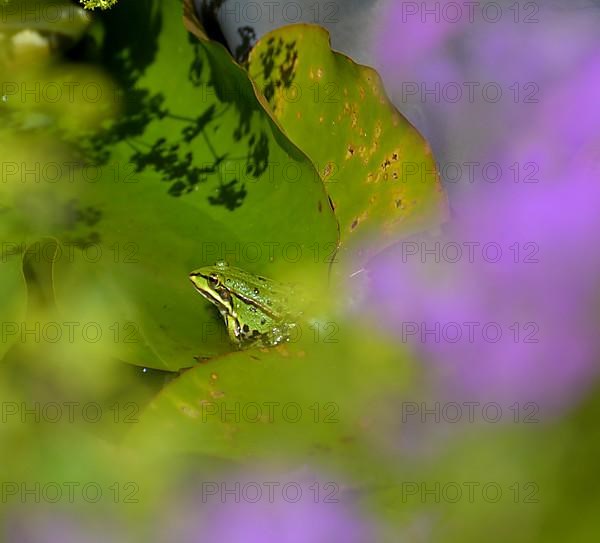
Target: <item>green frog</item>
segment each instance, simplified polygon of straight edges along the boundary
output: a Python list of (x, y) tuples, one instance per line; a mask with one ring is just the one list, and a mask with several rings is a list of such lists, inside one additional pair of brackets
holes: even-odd
[(290, 308), (298, 301), (297, 291), (293, 286), (250, 273), (240, 268), (230, 266), (224, 261), (219, 261), (213, 266), (204, 267), (191, 272), (189, 277), (198, 292), (217, 307), (225, 322), (230, 340), (241, 348), (256, 346), (275, 346), (288, 341), (293, 333), (302, 314), (302, 310)]

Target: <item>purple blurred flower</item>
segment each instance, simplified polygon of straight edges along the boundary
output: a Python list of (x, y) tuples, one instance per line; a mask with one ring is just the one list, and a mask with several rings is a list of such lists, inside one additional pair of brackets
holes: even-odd
[(63, 511), (58, 513), (47, 510), (27, 510), (9, 515), (5, 523), (3, 540), (7, 543), (98, 543), (109, 541), (117, 543), (126, 540), (118, 536), (116, 532), (107, 525), (105, 521), (101, 524), (97, 521), (85, 523), (77, 514), (70, 515)]
[[(373, 63), (380, 72), (397, 107), (410, 118), (431, 142), (435, 154), (442, 163), (484, 162), (487, 154), (493, 160), (504, 154), (507, 144), (526, 133), (529, 144), (520, 151), (534, 151), (533, 155), (508, 157), (510, 162), (500, 162), (505, 169), (517, 160), (535, 161), (539, 154), (570, 151), (555, 144), (552, 149), (543, 149), (538, 140), (544, 140), (547, 125), (560, 126), (560, 117), (571, 117), (581, 112), (580, 99), (589, 109), (578, 120), (581, 126), (571, 125), (583, 136), (586, 126), (595, 123), (598, 109), (587, 95), (597, 92), (597, 69), (586, 65), (598, 50), (599, 38), (600, 9), (581, 9), (573, 1), (569, 7), (551, 2), (532, 3), (517, 13), (514, 2), (508, 1), (493, 4), (502, 7), (502, 17), (495, 24), (484, 19), (494, 17), (493, 13), (484, 14), (483, 2), (475, 8), (474, 20), (470, 18), (468, 8), (462, 3), (461, 15), (455, 23), (445, 2), (400, 2), (381, 0), (379, 30), (374, 37), (375, 42)], [(573, 95), (566, 85), (574, 76), (589, 79), (576, 86), (579, 92)], [(547, 115), (550, 97), (559, 87), (566, 91)], [(500, 89), (500, 101), (492, 102), (495, 89)], [(463, 91), (458, 100), (453, 100), (457, 88)], [(490, 100), (482, 90), (490, 84)], [(472, 96), (468, 85), (475, 85)]]
[(339, 493), (320, 480), (304, 476), (299, 477), (264, 474), (253, 477), (244, 476), (217, 483), (201, 483), (201, 490), (190, 499), (185, 499), (185, 506), (169, 516), (170, 524), (167, 528), (169, 539), (184, 543), (207, 543), (224, 540), (228, 543), (329, 543), (336, 541), (347, 543), (371, 543), (376, 540), (373, 529), (350, 505), (342, 503)]
[[(463, 176), (450, 199), (458, 215), (440, 239), (423, 239), (424, 247), (411, 241), (372, 263), (374, 313), (393, 329), (399, 339), (413, 344), (431, 363), (446, 394), (470, 400), (509, 402), (536, 402), (547, 409), (564, 407), (582, 392), (596, 374), (595, 358), (600, 352), (597, 339), (600, 257), (595, 249), (600, 241), (600, 151), (600, 109), (597, 105), (597, 90), (600, 86), (600, 57), (598, 53), (598, 10), (561, 10), (543, 2), (537, 15), (540, 24), (515, 24), (509, 16), (497, 24), (436, 21), (431, 16), (419, 23), (422, 12), (409, 19), (413, 30), (406, 30), (406, 4), (389, 2), (382, 7), (387, 24), (381, 38), (379, 63), (393, 92), (409, 81), (424, 82), (428, 87), (453, 81), (497, 82), (505, 92), (517, 82), (520, 91), (536, 89), (535, 101), (515, 100), (513, 95), (497, 103), (422, 101), (421, 105), (434, 127), (429, 134), (443, 163), (496, 162), (504, 173), (495, 185), (481, 178), (481, 171), (472, 184)], [(459, 246), (464, 254), (454, 263), (423, 254), (423, 248), (435, 249), (437, 241), (441, 250)], [(478, 243), (473, 262), (469, 262), (468, 243)], [(510, 166), (516, 164), (522, 181), (515, 183)], [(496, 245), (503, 251), (497, 263), (492, 261)], [(538, 183), (522, 183), (529, 172)], [(482, 247), (489, 243), (489, 253), (482, 256)], [(503, 336), (494, 341), (499, 329)], [(536, 86), (525, 89), (528, 82)]]
[[(193, 477), (178, 485), (173, 496), (158, 502), (154, 522), (147, 526), (141, 526), (137, 535), (116, 524), (114, 516), (96, 509), (88, 511), (92, 516), (83, 518), (80, 510), (23, 509), (8, 514), (2, 533), (2, 540), (8, 543), (90, 543), (130, 541), (138, 540), (141, 535), (148, 541), (147, 531), (153, 530), (156, 535), (153, 541), (172, 541), (178, 543), (212, 543), (218, 541), (230, 543), (329, 543), (336, 541), (347, 543), (372, 543), (378, 540), (374, 525), (361, 516), (358, 509), (351, 504), (352, 490), (339, 485), (328, 478), (319, 478), (305, 467), (292, 473), (259, 472), (231, 474), (219, 481), (218, 475), (210, 482), (199, 482)], [(171, 504), (171, 510), (164, 505)]]
[(429, 16), (424, 18), (424, 14), (427, 10), (431, 11), (441, 4), (436, 0), (428, 0), (421, 2), (404, 2), (386, 1), (381, 7), (374, 47), (380, 67), (396, 71), (397, 76), (401, 77), (404, 71), (409, 69), (413, 66), (418, 65), (426, 58), (435, 56), (445, 49), (452, 37), (460, 31), (462, 25), (438, 18)]
[[(572, 164), (561, 180), (546, 179), (544, 186), (533, 185), (526, 191), (523, 186), (493, 192), (492, 196), (474, 199), (468, 213), (456, 220), (442, 238), (405, 242), (400, 249), (373, 265), (373, 300), (378, 314), (384, 315), (386, 323), (393, 323), (398, 339), (416, 344), (443, 375), (446, 392), (457, 392), (471, 400), (510, 402), (535, 402), (547, 408), (559, 407), (579, 392), (596, 372), (595, 358), (600, 350), (596, 333), (600, 270), (600, 257), (594, 249), (600, 242), (600, 185), (592, 182), (585, 164)], [(428, 255), (424, 249), (435, 251)]]

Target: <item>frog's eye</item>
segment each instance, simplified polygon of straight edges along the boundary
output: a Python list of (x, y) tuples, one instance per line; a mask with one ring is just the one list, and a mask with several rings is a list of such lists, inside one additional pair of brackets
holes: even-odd
[(208, 282), (211, 286), (215, 287), (219, 285), (219, 279), (218, 275), (214, 274), (212, 274), (208, 276)]

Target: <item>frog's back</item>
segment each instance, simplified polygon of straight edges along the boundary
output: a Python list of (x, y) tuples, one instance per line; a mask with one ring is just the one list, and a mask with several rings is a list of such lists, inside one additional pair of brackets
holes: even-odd
[(226, 288), (231, 291), (237, 293), (242, 297), (261, 307), (263, 307), (277, 316), (281, 316), (289, 312), (291, 302), (294, 296), (294, 286), (258, 275), (254, 275), (238, 268), (229, 268), (225, 283)]

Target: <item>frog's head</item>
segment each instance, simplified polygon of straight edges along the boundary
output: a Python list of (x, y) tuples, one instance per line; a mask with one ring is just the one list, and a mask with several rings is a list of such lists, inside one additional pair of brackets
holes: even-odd
[(233, 314), (233, 304), (230, 292), (224, 285), (225, 281), (225, 277), (228, 267), (226, 262), (221, 261), (212, 266), (208, 266), (192, 271), (189, 275), (191, 281), (197, 291), (204, 297), (215, 305), (224, 316)]

